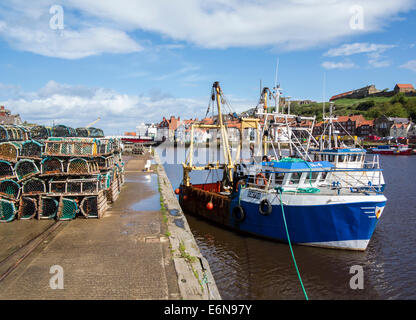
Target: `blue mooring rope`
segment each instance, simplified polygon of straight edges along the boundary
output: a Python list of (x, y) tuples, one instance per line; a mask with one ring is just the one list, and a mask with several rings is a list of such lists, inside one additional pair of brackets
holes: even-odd
[(297, 266), (296, 260), (294, 254), (292, 247), (288, 230), (285, 216), (283, 203), (282, 200), (282, 195), (283, 189), (281, 188), (280, 187), (278, 191), (280, 195), (280, 200), (282, 212), (283, 219), (286, 231), (288, 242), (290, 249), (292, 257), (295, 267), (301, 286), (306, 299), (307, 300), (309, 300), (305, 289), (303, 284), (299, 270)]

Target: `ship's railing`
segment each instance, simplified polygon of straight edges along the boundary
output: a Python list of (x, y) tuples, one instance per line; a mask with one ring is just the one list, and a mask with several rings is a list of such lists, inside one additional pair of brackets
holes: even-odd
[(371, 162), (364, 162), (363, 167), (367, 169), (378, 169), (380, 168), (379, 155), (373, 155), (373, 158)]

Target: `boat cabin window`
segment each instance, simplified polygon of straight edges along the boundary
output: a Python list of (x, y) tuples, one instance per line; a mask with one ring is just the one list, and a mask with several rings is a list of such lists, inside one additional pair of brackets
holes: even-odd
[(284, 175), (286, 174), (282, 173), (275, 173), (275, 184), (281, 185), (282, 183), (283, 185)]
[(302, 174), (301, 172), (293, 172), (291, 175), (289, 182), (290, 185), (295, 184), (299, 184), (300, 179)]
[(357, 159), (357, 155), (350, 155), (350, 162), (355, 162)]
[(330, 162), (334, 162), (335, 160), (335, 155), (329, 155), (328, 158), (329, 163)]
[(345, 162), (346, 158), (346, 156), (344, 155), (339, 155), (338, 158), (338, 162)]
[(325, 181), (327, 176), (328, 176), (328, 172), (321, 172), (321, 181)]
[(308, 173), (306, 179), (305, 178), (305, 183), (309, 183), (310, 180), (310, 183), (314, 183), (317, 182), (318, 177), (320, 172), (312, 171), (312, 173)]

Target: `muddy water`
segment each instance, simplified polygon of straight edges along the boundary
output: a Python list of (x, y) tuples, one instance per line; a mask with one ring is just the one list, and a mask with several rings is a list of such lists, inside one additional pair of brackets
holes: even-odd
[[(380, 159), (387, 185), (385, 192), (388, 203), (366, 252), (358, 252), (294, 246), (294, 251), (300, 272), (307, 292), (310, 299), (416, 299), (416, 181), (416, 156), (382, 156)], [(304, 298), (291, 257), (288, 245), (242, 235), (218, 227), (200, 219), (188, 215), (187, 219), (203, 254), (208, 260), (223, 299), (300, 299)], [(168, 149), (164, 159), (171, 163), (165, 163), (165, 168), (174, 188), (178, 186), (182, 177), (181, 165), (172, 163)], [(350, 289), (350, 268), (355, 265), (363, 266), (364, 273), (364, 289)], [(197, 172), (192, 175), (195, 182), (203, 182), (212, 179)], [(176, 155), (177, 163), (183, 161), (183, 152)]]

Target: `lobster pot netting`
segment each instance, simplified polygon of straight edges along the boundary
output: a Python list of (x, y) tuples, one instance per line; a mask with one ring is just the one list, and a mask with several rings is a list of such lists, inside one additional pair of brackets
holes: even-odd
[(0, 161), (0, 179), (11, 178), (15, 176), (14, 171), (12, 166), (9, 162), (1, 160)]
[(77, 133), (75, 129), (62, 125), (57, 125), (52, 128), (52, 136), (55, 137), (76, 137), (77, 135)]
[(0, 199), (0, 222), (10, 222), (13, 220), (14, 220), (16, 213), (16, 208), (13, 202), (4, 199)]
[(101, 138), (104, 137), (104, 133), (102, 129), (94, 128), (90, 127), (89, 129), (88, 127), (89, 137), (97, 138)]
[(76, 180), (78, 181), (70, 181), (70, 179), (67, 183), (67, 192), (70, 193), (74, 193), (78, 194), (82, 192), (82, 181)]
[(20, 194), (20, 185), (16, 182), (12, 180), (2, 180), (4, 181), (0, 181), (0, 195), (4, 197), (8, 198), (12, 200), (16, 200), (19, 198)]
[(23, 220), (27, 220), (31, 219), (36, 215), (37, 211), (37, 202), (35, 199), (27, 197), (23, 197), (19, 208), (19, 219)]
[(77, 128), (76, 130), (78, 138), (79, 137), (89, 137), (89, 132), (87, 128)]
[(23, 184), (23, 194), (35, 194), (46, 193), (46, 186), (44, 181), (36, 178), (32, 178), (28, 180)]
[(8, 136), (8, 140), (11, 141), (16, 141), (23, 140), (19, 129), (14, 127), (6, 127), (7, 134)]
[(12, 162), (16, 162), (18, 157), (20, 154), (21, 145), (14, 143), (4, 142), (6, 143), (0, 143), (0, 157), (2, 160), (6, 160)]
[(45, 140), (49, 138), (51, 134), (50, 130), (47, 128), (43, 126), (35, 126), (30, 129), (30, 138), (36, 140)]
[(67, 172), (73, 174), (87, 174), (90, 172), (89, 168), (89, 164), (87, 160), (83, 159), (71, 159), (68, 164)]
[(2, 126), (0, 126), (0, 142), (4, 142), (8, 141), (8, 137), (7, 130)]
[(104, 170), (108, 167), (107, 165), (108, 161), (107, 163), (107, 158), (100, 156), (102, 157), (97, 158), (97, 162), (100, 170)]
[(67, 192), (66, 185), (66, 180), (59, 181), (55, 181), (51, 180), (49, 183), (49, 191), (50, 193), (54, 193), (63, 194)]
[(83, 188), (82, 192), (87, 193), (92, 193), (100, 191), (102, 189), (100, 181), (96, 180), (88, 180), (83, 182), (82, 187)]
[(102, 189), (102, 185), (100, 180), (96, 179), (67, 179), (69, 180), (55, 181), (50, 181), (49, 185), (50, 185), (49, 189), (51, 193), (58, 194), (71, 194), (75, 195), (97, 193)]
[(81, 213), (86, 217), (98, 217), (99, 215), (98, 201), (98, 197), (97, 196), (93, 196), (91, 197), (85, 197), (82, 201), (80, 205)]
[(18, 140), (23, 141), (29, 140), (30, 138), (30, 133), (26, 128), (21, 126), (17, 126), (19, 138)]
[(55, 158), (47, 158), (43, 160), (41, 164), (41, 168), (42, 174), (57, 174), (62, 173), (64, 172), (64, 168), (63, 161), (59, 159)]
[(33, 141), (27, 141), (23, 143), (22, 148), (20, 154), (21, 157), (30, 158), (40, 158), (42, 157), (43, 145), (37, 142), (32, 140)]
[(72, 155), (77, 156), (95, 156), (97, 152), (97, 146), (95, 142), (90, 140), (86, 142), (78, 141), (63, 141), (51, 140), (46, 142), (45, 155), (70, 156)]
[(75, 218), (77, 213), (79, 212), (78, 206), (75, 200), (71, 199), (63, 198), (62, 201), (62, 208), (59, 220), (71, 220)]
[(88, 174), (97, 173), (99, 170), (99, 166), (97, 162), (95, 161), (89, 161), (84, 159), (78, 158), (74, 158), (76, 159), (71, 159), (68, 164), (67, 173), (79, 175), (80, 174)]
[(21, 180), (35, 174), (39, 173), (39, 170), (37, 166), (34, 161), (30, 160), (19, 160), (15, 166), (15, 170), (18, 180)]
[(56, 217), (59, 207), (59, 203), (56, 199), (48, 197), (42, 197), (41, 200), (42, 204), (41, 208), (40, 217), (42, 219), (53, 219)]
[(67, 189), (69, 193), (87, 194), (100, 192), (99, 191), (103, 188), (101, 188), (101, 183), (99, 180), (95, 179), (85, 179), (81, 180), (68, 180), (67, 183)]
[(111, 174), (112, 173), (108, 172), (106, 174), (101, 177), (101, 183), (104, 189), (109, 189), (111, 185), (112, 180), (111, 178)]

